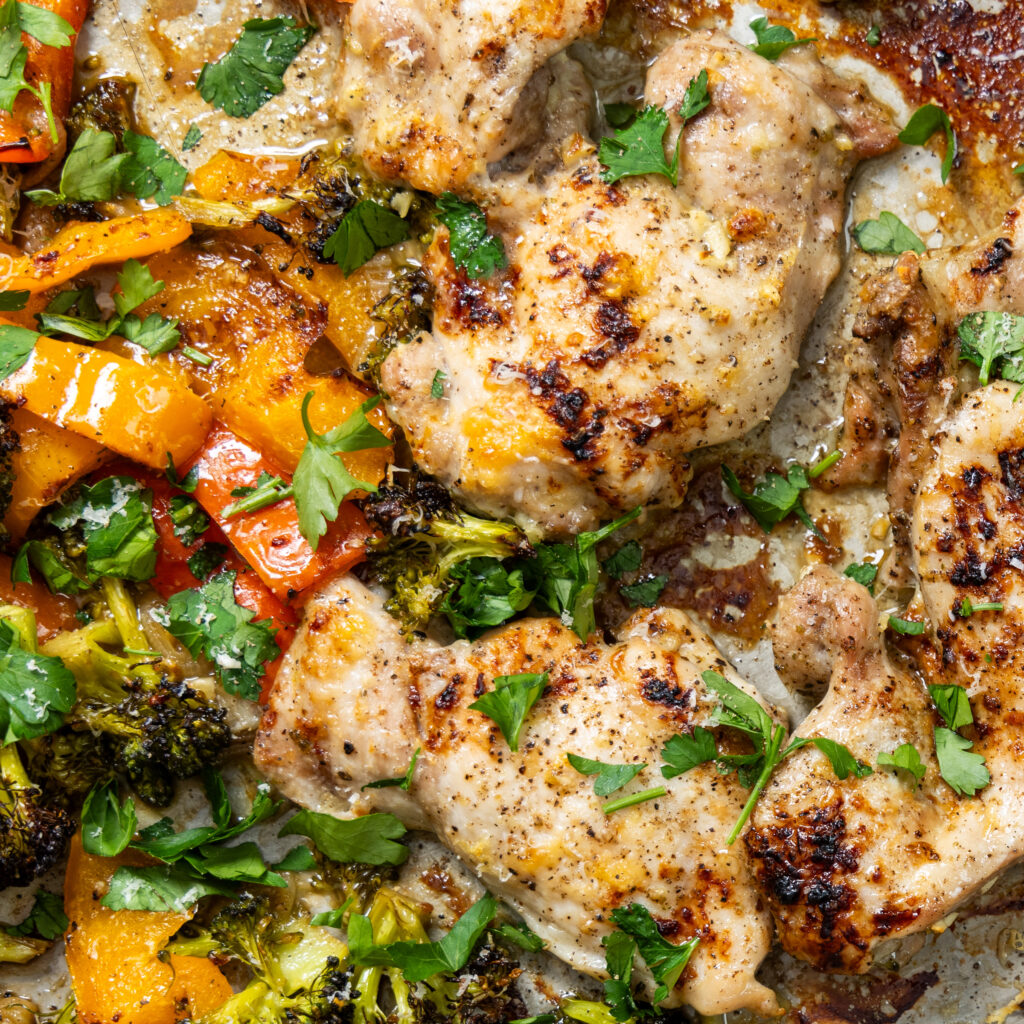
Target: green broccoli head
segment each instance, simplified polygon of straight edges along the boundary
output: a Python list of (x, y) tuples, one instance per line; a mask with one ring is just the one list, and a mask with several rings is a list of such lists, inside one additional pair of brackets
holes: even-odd
[(455, 567), (474, 558), (506, 559), (515, 556), (532, 556), (534, 552), (524, 532), (513, 524), (482, 519), (458, 510), (443, 487), (430, 481), (416, 478), (408, 489), (391, 485), (382, 485), (377, 493), (364, 501), (363, 510), (367, 517), (385, 536), (367, 542), (371, 566), (377, 580), (393, 590), (385, 608), (402, 623), (407, 637), (423, 630), (431, 617), (439, 610), (446, 596), (458, 584), (452, 573)]
[(22, 753), (24, 762), (31, 776), (40, 786), (48, 798), (64, 807), (75, 805), (95, 787), (113, 779), (116, 773), (112, 750), (89, 731), (79, 732), (68, 729), (62, 730), (22, 743)]
[(43, 791), (31, 781), (23, 766), (17, 744), (11, 744), (0, 749), (0, 888), (24, 886), (53, 866), (63, 854), (75, 827), (73, 819), (64, 808), (45, 802)]
[[(11, 404), (3, 403), (0, 407), (0, 521), (5, 516), (11, 502), (15, 474), (12, 462), (14, 454), (20, 450), (20, 441), (11, 421)], [(10, 537), (6, 527), (0, 525), (0, 547), (6, 548), (10, 542)]]

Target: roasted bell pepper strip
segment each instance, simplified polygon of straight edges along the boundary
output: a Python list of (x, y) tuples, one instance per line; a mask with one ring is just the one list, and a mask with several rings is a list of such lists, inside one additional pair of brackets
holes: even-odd
[(372, 533), (361, 513), (351, 502), (342, 503), (338, 517), (314, 551), (299, 532), (295, 501), (290, 498), (254, 511), (225, 517), (224, 510), (238, 499), (231, 492), (241, 487), (255, 487), (262, 472), (275, 477), (282, 474), (259, 450), (221, 424), (216, 424), (192, 464), (199, 476), (194, 495), (240, 553), (253, 567), (270, 590), (281, 600), (290, 600), (327, 577), (344, 571), (363, 559), (366, 540)]
[(4, 518), (4, 524), (15, 541), (19, 541), (39, 510), (57, 500), (62, 492), (82, 476), (97, 468), (111, 453), (95, 441), (55, 425), (25, 409), (15, 409), (12, 413), (12, 425), (20, 440), (20, 449), (12, 454), (12, 469), (15, 475), (10, 504)]
[(0, 290), (26, 290), (36, 293), (63, 283), (96, 265), (124, 262), (130, 258), (139, 259), (171, 248), (191, 236), (191, 224), (173, 209), (156, 209), (132, 216), (116, 218), (98, 223), (72, 223), (60, 231), (38, 252), (18, 258), (0, 260)]
[[(60, 141), (52, 138), (45, 114), (39, 101), (28, 92), (23, 92), (16, 98), (12, 114), (0, 110), (0, 162), (24, 163), (41, 161), (51, 154)], [(25, 77), (30, 84), (37, 87), (42, 83), (49, 83), (51, 90), (51, 106), (56, 119), (61, 122), (69, 112), (74, 73), (76, 35), (66, 47), (47, 46), (24, 33), (21, 38), (27, 50)], [(33, 5), (53, 12), (65, 19), (78, 32), (84, 22), (88, 9), (88, 0), (32, 0)]]
[(67, 964), (76, 1001), (77, 1019), (85, 1024), (171, 1024), (183, 1018), (198, 1020), (224, 1003), (234, 993), (229, 983), (209, 958), (170, 956), (167, 963), (157, 957), (164, 945), (193, 914), (109, 909), (100, 902), (116, 869), (121, 866), (142, 866), (153, 861), (130, 849), (114, 858), (100, 858), (83, 852), (79, 833), (71, 842), (65, 884), (65, 912), (71, 924), (65, 938)]
[(163, 468), (169, 454), (179, 466), (202, 445), (213, 417), (205, 402), (185, 386), (159, 370), (130, 361), (111, 352), (41, 336), (25, 364), (0, 384), (0, 396), (56, 425), (72, 431), (152, 468)]

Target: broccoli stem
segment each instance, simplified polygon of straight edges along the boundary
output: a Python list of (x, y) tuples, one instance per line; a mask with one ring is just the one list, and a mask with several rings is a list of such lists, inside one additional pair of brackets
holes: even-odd
[(34, 788), (32, 783), (24, 769), (16, 744), (9, 744), (0, 749), (0, 779), (4, 784), (0, 789), (0, 804), (8, 808), (13, 807), (16, 802), (14, 793), (19, 790), (26, 790)]
[(0, 608), (0, 618), (6, 621), (17, 632), (20, 645), (23, 650), (33, 654), (38, 653), (38, 638), (36, 617), (32, 609), (10, 604), (2, 604)]
[[(121, 638), (122, 646), (136, 650), (147, 650), (148, 641), (139, 621), (137, 608), (122, 580), (105, 577), (100, 581), (104, 595)], [(151, 685), (157, 685), (159, 681), (158, 673), (149, 665), (136, 665), (132, 673)]]

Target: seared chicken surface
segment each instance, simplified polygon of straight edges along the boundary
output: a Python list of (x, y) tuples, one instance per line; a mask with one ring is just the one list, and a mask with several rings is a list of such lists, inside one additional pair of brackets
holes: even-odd
[[(506, 272), (481, 281), (468, 280), (449, 258), (447, 231), (440, 230), (425, 263), (437, 293), (432, 333), (394, 351), (381, 370), (390, 415), (405, 429), (416, 461), (478, 510), (534, 524), (550, 535), (577, 532), (640, 504), (679, 505), (690, 477), (685, 453), (745, 434), (769, 415), (789, 382), (803, 334), (838, 267), (846, 178), (858, 158), (887, 149), (893, 138), (861, 93), (831, 77), (810, 53), (771, 63), (719, 33), (700, 32), (668, 48), (648, 70), (646, 102), (677, 111), (689, 82), (707, 69), (711, 105), (683, 128), (678, 188), (654, 173), (605, 185), (593, 147), (581, 133), (560, 139), (561, 166), (546, 175), (536, 169), (496, 179), (489, 219), (503, 236), (511, 265)], [(438, 369), (446, 375), (444, 400), (431, 399), (431, 383)], [(680, 128), (674, 112), (665, 150), (672, 153)]]
[(447, 189), (457, 190), (486, 176), (487, 166), (531, 137), (550, 77), (543, 64), (582, 35), (598, 30), (604, 17), (606, 0), (551, 0), (535, 5), (516, 0), (463, 0), (459, 4), (437, 0), (354, 0), (350, 9), (339, 101), (340, 115), (352, 125), (356, 149), (375, 174), (438, 194)]
[[(880, 637), (877, 609), (866, 589), (823, 568), (814, 569), (783, 601), (776, 641), (779, 666), (794, 665), (798, 678), (819, 673), (824, 662), (832, 664), (828, 695), (798, 730), (839, 740), (867, 764), (905, 742), (914, 743), (928, 771), (918, 787), (909, 776), (881, 768), (865, 779), (836, 780), (821, 755), (800, 751), (787, 760), (768, 785), (745, 839), (787, 950), (826, 969), (865, 970), (879, 941), (926, 928), (1024, 854), (1019, 794), (1024, 790), (1024, 751), (1018, 726), (1024, 712), (1021, 640), (1024, 635), (1024, 417), (1014, 398), (1020, 386), (1001, 381), (971, 394), (944, 426), (933, 463), (922, 480), (913, 510), (911, 537), (923, 604), (934, 631), (935, 657), (922, 659), (927, 683), (966, 687), (974, 714), (974, 752), (984, 756), (992, 781), (973, 797), (957, 795), (940, 777), (935, 758), (934, 727), (942, 725), (923, 684), (889, 662)], [(1002, 603), (1002, 611), (962, 612), (963, 600)], [(830, 623), (824, 632), (799, 627), (813, 621)], [(822, 605), (833, 612), (829, 618), (806, 613)]]
[[(756, 981), (755, 972), (771, 946), (771, 922), (751, 882), (748, 858), (742, 844), (725, 846), (747, 792), (707, 763), (668, 781), (657, 772), (662, 744), (673, 734), (708, 725), (715, 702), (699, 679), (702, 670), (730, 671), (711, 642), (678, 611), (647, 612), (633, 617), (616, 644), (582, 643), (555, 619), (527, 619), (493, 631), (474, 643), (407, 642), (379, 598), (350, 577), (341, 577), (311, 601), (303, 627), (279, 675), (256, 745), (256, 762), (288, 798), (321, 811), (343, 814), (376, 810), (395, 813), (410, 827), (432, 830), (497, 894), (518, 910), (556, 955), (586, 973), (602, 976), (606, 964), (601, 939), (612, 930), (610, 910), (638, 901), (650, 910), (668, 940), (679, 943), (697, 934), (701, 941), (670, 1002), (688, 1002), (708, 1015), (745, 1007), (771, 1013), (775, 1005), (772, 993)], [(550, 684), (525, 721), (518, 753), (512, 753), (493, 721), (469, 707), (500, 675), (548, 671)], [(568, 765), (567, 752), (614, 763), (645, 763), (651, 766), (625, 793), (664, 783), (668, 795), (606, 816), (589, 780)], [(403, 774), (417, 746), (422, 748), (411, 789), (360, 790), (368, 782)]]

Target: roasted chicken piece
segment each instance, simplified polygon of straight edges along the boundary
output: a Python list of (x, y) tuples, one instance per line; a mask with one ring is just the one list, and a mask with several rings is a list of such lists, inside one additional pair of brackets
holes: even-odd
[[(479, 510), (502, 517), (511, 514), (551, 535), (576, 532), (639, 504), (679, 505), (689, 480), (687, 451), (744, 435), (769, 415), (788, 384), (804, 332), (838, 266), (845, 182), (857, 158), (883, 151), (893, 140), (879, 113), (855, 88), (830, 76), (811, 53), (772, 64), (720, 33), (700, 32), (666, 49), (648, 70), (646, 101), (675, 112), (689, 83), (707, 69), (711, 104), (683, 128), (678, 188), (658, 174), (627, 177), (609, 186), (578, 116), (577, 134), (549, 142), (541, 159), (560, 153), (560, 165), (544, 175), (535, 168), (496, 178), (491, 223), (504, 237), (510, 268), (485, 280), (469, 280), (450, 258), (447, 232), (441, 229), (425, 261), (437, 295), (432, 333), (395, 350), (382, 366), (390, 414), (404, 429), (418, 463)], [(672, 155), (681, 125), (674, 112), (664, 146)], [(444, 399), (431, 398), (431, 384), (438, 370), (445, 375)]]
[[(602, 976), (605, 960), (601, 940), (611, 929), (609, 911), (638, 901), (651, 911), (665, 937), (678, 944), (697, 934), (701, 941), (670, 1000), (687, 1002), (708, 1015), (743, 1007), (772, 1012), (773, 993), (756, 981), (755, 972), (771, 946), (771, 924), (750, 881), (748, 857), (740, 842), (729, 848), (725, 841), (744, 804), (747, 792), (708, 763), (667, 781), (657, 772), (662, 744), (674, 734), (707, 725), (716, 702), (699, 678), (707, 668), (733, 675), (710, 641), (675, 610), (639, 613), (624, 628), (618, 643), (582, 642), (556, 619), (523, 619), (474, 641), (408, 643), (378, 597), (350, 577), (339, 578), (311, 601), (304, 625), (278, 677), (255, 747), (256, 763), (289, 798), (316, 810), (343, 815), (374, 810), (395, 813), (411, 828), (432, 830), (487, 886), (519, 911), (554, 954), (586, 973)], [(528, 715), (514, 754), (492, 720), (468, 706), (500, 676), (525, 672), (549, 672), (548, 688)], [(624, 793), (664, 784), (668, 795), (605, 816), (592, 782), (568, 764), (567, 753), (614, 763), (645, 763), (650, 766)], [(396, 788), (361, 790), (366, 783), (404, 773), (416, 748), (422, 748), (409, 793)]]
[(487, 166), (536, 134), (537, 118), (551, 74), (542, 65), (577, 38), (599, 30), (608, 0), (555, 0), (533, 5), (517, 0), (466, 0), (458, 5), (434, 0), (353, 0), (349, 14), (339, 99), (339, 114), (353, 126), (356, 150), (375, 174), (438, 194), (447, 189), (459, 190), (486, 177)]
[[(963, 732), (984, 758), (992, 781), (974, 796), (958, 795), (938, 773), (933, 730), (943, 724), (922, 682), (888, 661), (880, 635), (877, 608), (865, 588), (822, 567), (812, 570), (781, 603), (776, 659), (803, 680), (832, 663), (827, 697), (800, 727), (801, 735), (821, 734), (846, 744), (857, 758), (871, 764), (903, 743), (914, 744), (927, 771), (918, 787), (909, 775), (879, 768), (868, 778), (837, 780), (820, 754), (805, 749), (791, 756), (771, 778), (745, 839), (786, 950), (825, 969), (865, 970), (879, 941), (927, 928), (1023, 855), (1024, 830), (1019, 811), (1024, 774), (1019, 725), (1024, 712), (1020, 642), (1024, 629), (1024, 417), (1014, 399), (1020, 386), (1001, 381), (970, 394), (944, 425), (933, 463), (922, 479), (913, 510), (911, 534), (916, 575), (933, 637), (920, 662), (928, 684), (960, 684), (968, 693), (976, 724)], [(971, 611), (984, 604), (1002, 605), (1000, 610)], [(813, 614), (824, 606), (832, 615)]]

